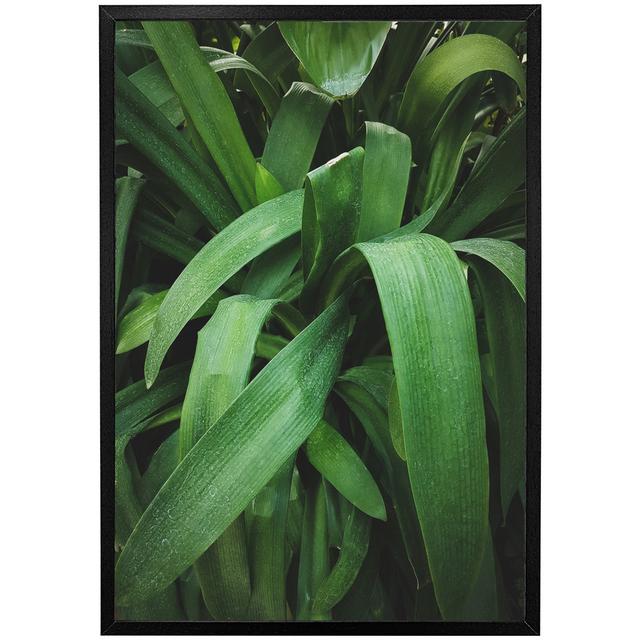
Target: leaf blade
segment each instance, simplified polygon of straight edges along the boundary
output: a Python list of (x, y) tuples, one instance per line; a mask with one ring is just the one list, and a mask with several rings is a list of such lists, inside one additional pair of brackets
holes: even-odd
[(143, 21), (143, 26), (175, 90), (241, 209), (245, 211), (256, 205), (255, 188), (255, 161), (239, 123), (230, 99), (221, 81), (205, 60), (188, 23), (176, 21)]
[(474, 317), (467, 285), (453, 250), (443, 241), (432, 236), (418, 235), (387, 243), (363, 243), (357, 246), (367, 259), (377, 285), (392, 351), (402, 417), (408, 469), (438, 603), (445, 618), (456, 617), (479, 570), (488, 528), (488, 469), (479, 357), (477, 352)]
[[(306, 328), (263, 369), (215, 424), (215, 429), (209, 429), (185, 457), (143, 515), (122, 552), (116, 568), (119, 602), (123, 604), (160, 590), (177, 576), (216, 539), (301, 444), (321, 418), (325, 400), (336, 375), (347, 335), (346, 302), (341, 298)], [(274, 452), (273, 456), (263, 456), (266, 450)]]
[(301, 22), (288, 21), (277, 23), (286, 42), (317, 86), (336, 98), (351, 96), (357, 92), (371, 70), (381, 50), (391, 26), (391, 22), (330, 22), (308, 21)]
[(115, 235), (115, 303), (117, 312), (121, 279), (128, 233), (131, 221), (139, 196), (144, 185), (144, 181), (140, 179), (126, 176), (116, 180)]
[(171, 124), (116, 66), (115, 79), (115, 109), (116, 127), (132, 146), (162, 171), (189, 199), (216, 229), (221, 229), (232, 221), (238, 214), (237, 206), (226, 189), (188, 143)]
[[(501, 71), (517, 82), (521, 90), (524, 91), (525, 75), (519, 60), (511, 48), (495, 37), (477, 34), (455, 38), (439, 47), (416, 65), (409, 79), (400, 108), (398, 127), (409, 135), (415, 146), (420, 138), (429, 143), (447, 97), (460, 83), (474, 74), (484, 71)], [(426, 121), (423, 115), (428, 114)]]
[(384, 501), (375, 481), (361, 459), (344, 438), (330, 425), (322, 419), (305, 443), (305, 451), (310, 462), (344, 497), (366, 514), (377, 519), (386, 520), (386, 512)]
[(498, 269), (511, 283), (522, 299), (526, 302), (525, 255), (525, 251), (520, 247), (512, 242), (489, 238), (473, 238), (451, 243), (452, 248), (458, 251), (478, 256)]
[(244, 214), (207, 243), (177, 278), (162, 302), (155, 319), (145, 362), (145, 377), (149, 386), (153, 383), (165, 355), (175, 338), (201, 305), (231, 276), (252, 259), (280, 241), (292, 235), (300, 229), (302, 209), (302, 191), (294, 191), (260, 205)]
[[(301, 188), (312, 161), (321, 132), (334, 101), (328, 96), (307, 83), (294, 82), (283, 98), (280, 108), (274, 119), (266, 141), (261, 162), (287, 191)], [(296, 140), (295, 145), (290, 144), (292, 140)]]
[(365, 122), (366, 131), (365, 154), (363, 168), (362, 205), (357, 237), (357, 241), (366, 241), (392, 231), (400, 226), (411, 166), (411, 143), (408, 136), (385, 124), (372, 122)]

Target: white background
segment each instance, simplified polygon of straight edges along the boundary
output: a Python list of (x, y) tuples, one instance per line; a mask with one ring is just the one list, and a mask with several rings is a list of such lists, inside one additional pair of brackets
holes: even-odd
[[(0, 212), (2, 417), (1, 462), (1, 568), (3, 635), (8, 638), (90, 638), (99, 635), (99, 435), (98, 40), (97, 3), (55, 1), (3, 3), (0, 35), (2, 108)], [(542, 631), (543, 638), (625, 638), (637, 635), (638, 585), (638, 468), (640, 464), (638, 401), (638, 279), (636, 274), (640, 210), (637, 197), (640, 117), (638, 85), (638, 11), (632, 2), (554, 2), (543, 3), (542, 169), (543, 217), (543, 356)]]

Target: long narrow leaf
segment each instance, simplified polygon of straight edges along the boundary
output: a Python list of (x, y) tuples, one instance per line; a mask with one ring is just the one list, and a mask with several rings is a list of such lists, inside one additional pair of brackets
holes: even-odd
[(478, 256), (491, 264), (503, 273), (515, 288), (522, 300), (526, 301), (525, 253), (523, 249), (514, 243), (490, 238), (473, 238), (452, 243), (451, 246), (457, 251)]
[(312, 465), (348, 500), (371, 517), (386, 520), (386, 512), (383, 499), (373, 478), (360, 458), (347, 442), (333, 427), (323, 420), (318, 425), (309, 437), (305, 445), (305, 451)]
[(450, 93), (464, 80), (477, 73), (484, 71), (501, 71), (517, 82), (521, 90), (524, 91), (525, 77), (522, 65), (511, 48), (498, 39), (487, 35), (476, 34), (456, 38), (439, 47), (416, 65), (407, 84), (400, 109), (398, 128), (406, 132), (411, 138), (414, 145), (421, 139), (429, 142), (437, 124), (446, 100)]
[(310, 306), (315, 292), (328, 268), (336, 257), (354, 242), (358, 227), (360, 214), (362, 193), (362, 169), (364, 154), (363, 148), (358, 147), (350, 152), (338, 157), (308, 174), (305, 192), (302, 228), (302, 251), (303, 267), (306, 277), (300, 300), (304, 306)]
[(285, 620), (287, 612), (286, 589), (286, 530), (293, 466), (293, 456), (283, 466), (256, 497), (251, 505), (252, 521), (250, 533), (252, 591), (248, 614), (249, 619), (272, 620)]
[(158, 448), (151, 459), (148, 468), (142, 476), (139, 493), (141, 503), (145, 509), (155, 496), (160, 488), (172, 473), (178, 463), (178, 431), (174, 431)]
[(302, 213), (302, 191), (294, 191), (259, 206), (244, 214), (206, 244), (175, 281), (162, 303), (155, 319), (145, 364), (145, 377), (149, 386), (153, 383), (166, 352), (182, 329), (209, 297), (231, 276), (255, 257), (278, 242), (292, 235), (300, 229)]
[(312, 603), (312, 612), (317, 615), (330, 610), (344, 597), (355, 581), (368, 551), (371, 520), (363, 513), (354, 506), (349, 515), (345, 529), (338, 560), (328, 576), (318, 588)]
[(187, 142), (158, 110), (128, 79), (120, 70), (116, 68), (116, 89), (115, 112), (117, 129), (140, 153), (161, 170), (207, 219), (217, 229), (221, 229), (232, 221), (237, 215), (238, 211), (237, 207), (227, 190)]
[(115, 295), (116, 309), (118, 303), (124, 256), (131, 219), (141, 191), (145, 181), (135, 178), (126, 176), (116, 180), (116, 198), (115, 221), (115, 231), (116, 235), (115, 244)]
[(363, 168), (362, 205), (357, 237), (357, 241), (365, 241), (392, 231), (400, 226), (411, 166), (411, 143), (406, 135), (384, 124), (371, 122), (366, 122), (366, 151)]
[(422, 201), (421, 210), (426, 210), (439, 198), (443, 191), (448, 190), (447, 199), (442, 203), (446, 207), (453, 185), (451, 178), (452, 173), (457, 174), (462, 157), (462, 151), (465, 142), (471, 131), (478, 105), (482, 88), (486, 81), (486, 74), (479, 74), (462, 83), (458, 90), (458, 94), (455, 99), (445, 112), (434, 135), (433, 148), (429, 161), (426, 177), (425, 192)]
[[(143, 344), (149, 340), (157, 313), (169, 290), (164, 290), (148, 296), (137, 306), (130, 310), (119, 323), (116, 341), (116, 354), (125, 353)], [(191, 319), (209, 316), (213, 314), (218, 304), (227, 294), (218, 289), (194, 314)]]
[(512, 281), (491, 264), (473, 257), (470, 262), (481, 292), (490, 351), (489, 356), (495, 377), (496, 412), (498, 416), (500, 440), (500, 470), (503, 517), (506, 517), (509, 505), (518, 488), (524, 473), (526, 401), (526, 358), (525, 305), (520, 293), (512, 285)]
[(123, 604), (159, 591), (185, 569), (211, 545), (309, 435), (321, 417), (326, 397), (337, 374), (347, 334), (347, 319), (344, 299), (340, 299), (305, 329), (263, 369), (215, 424), (215, 429), (209, 429), (188, 453), (145, 512), (125, 546), (116, 568), (116, 581), (119, 601)]
[[(259, 332), (276, 301), (272, 300), (264, 301), (248, 296), (233, 296), (220, 302), (212, 318), (199, 332), (196, 352), (191, 370), (180, 422), (179, 457), (183, 458), (211, 425), (215, 423), (242, 391), (247, 383)], [(250, 596), (250, 580), (244, 521), (240, 516), (195, 563), (205, 603), (209, 611), (215, 619), (237, 620), (245, 615)]]
[(381, 377), (387, 372), (360, 367), (358, 371), (350, 370), (341, 375), (336, 386), (336, 391), (361, 423), (378, 456), (382, 463), (384, 471), (383, 481), (386, 477), (386, 489), (390, 493), (408, 558), (414, 573), (417, 587), (423, 586), (428, 578), (427, 560), (419, 523), (412, 495), (407, 467), (396, 453), (392, 444), (389, 432), (387, 416), (384, 409), (388, 402), (387, 394), (381, 390), (390, 376)]
[[(171, 122), (175, 127), (186, 119), (179, 100), (160, 61), (156, 60), (128, 76), (131, 82), (139, 88), (144, 94)], [(241, 69), (251, 74), (249, 78), (266, 107), (270, 115), (274, 115), (280, 100), (277, 91), (256, 67), (242, 57), (217, 49), (206, 47), (199, 47), (210, 66), (216, 73), (237, 69)]]
[(316, 486), (309, 491), (305, 504), (297, 588), (297, 603), (296, 620), (325, 619), (330, 618), (325, 611), (320, 611), (318, 615), (312, 617), (312, 603), (317, 591), (328, 575), (330, 570), (329, 561), (329, 543), (328, 534), (327, 511), (324, 487), (323, 482), (318, 482)]
[(301, 188), (312, 161), (321, 132), (330, 109), (334, 101), (328, 96), (309, 84), (296, 82), (291, 87), (283, 99), (267, 138), (261, 162), (275, 177), (286, 191)]
[(183, 264), (188, 264), (203, 246), (202, 241), (179, 229), (174, 225), (160, 217), (148, 211), (143, 210), (136, 218), (132, 230), (132, 236), (148, 247)]
[(438, 603), (444, 616), (450, 619), (458, 615), (477, 574), (484, 549), (488, 520), (488, 468), (479, 362), (471, 302), (465, 279), (454, 252), (446, 243), (432, 236), (420, 235), (386, 243), (364, 243), (357, 246), (367, 259), (378, 288), (392, 351), (401, 410), (408, 469)]
[(238, 203), (244, 211), (256, 205), (255, 190), (255, 162), (228, 95), (221, 81), (207, 63), (196, 41), (189, 24), (177, 21), (143, 22), (143, 26), (178, 96)]
[(525, 159), (526, 109), (521, 109), (483, 157), (474, 173), (464, 185), (451, 207), (436, 218), (428, 227), (428, 231), (450, 241), (463, 238), (501, 204), (525, 179)]

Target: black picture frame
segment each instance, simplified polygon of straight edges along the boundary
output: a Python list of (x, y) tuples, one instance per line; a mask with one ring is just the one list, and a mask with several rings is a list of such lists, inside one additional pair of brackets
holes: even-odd
[[(540, 133), (541, 5), (321, 6), (244, 6), (100, 5), (99, 10), (100, 140), (100, 337), (101, 555), (101, 635), (286, 635), (295, 634), (326, 635), (540, 635), (540, 426), (541, 404), (541, 236)], [(115, 20), (200, 19), (373, 20), (431, 20), (446, 19), (483, 20), (522, 20), (527, 22), (527, 201), (526, 276), (527, 298), (527, 400), (525, 614), (523, 620), (514, 622), (195, 622), (135, 622), (114, 620), (114, 578), (113, 555), (114, 544), (115, 362), (113, 357), (115, 341), (114, 310), (115, 198), (114, 61)]]

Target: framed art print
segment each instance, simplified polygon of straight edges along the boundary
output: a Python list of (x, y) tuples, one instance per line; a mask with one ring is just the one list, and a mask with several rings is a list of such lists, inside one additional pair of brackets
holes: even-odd
[(540, 9), (538, 5), (483, 6), (100, 6), (101, 156), (101, 276), (102, 634), (539, 634), (540, 304)]

